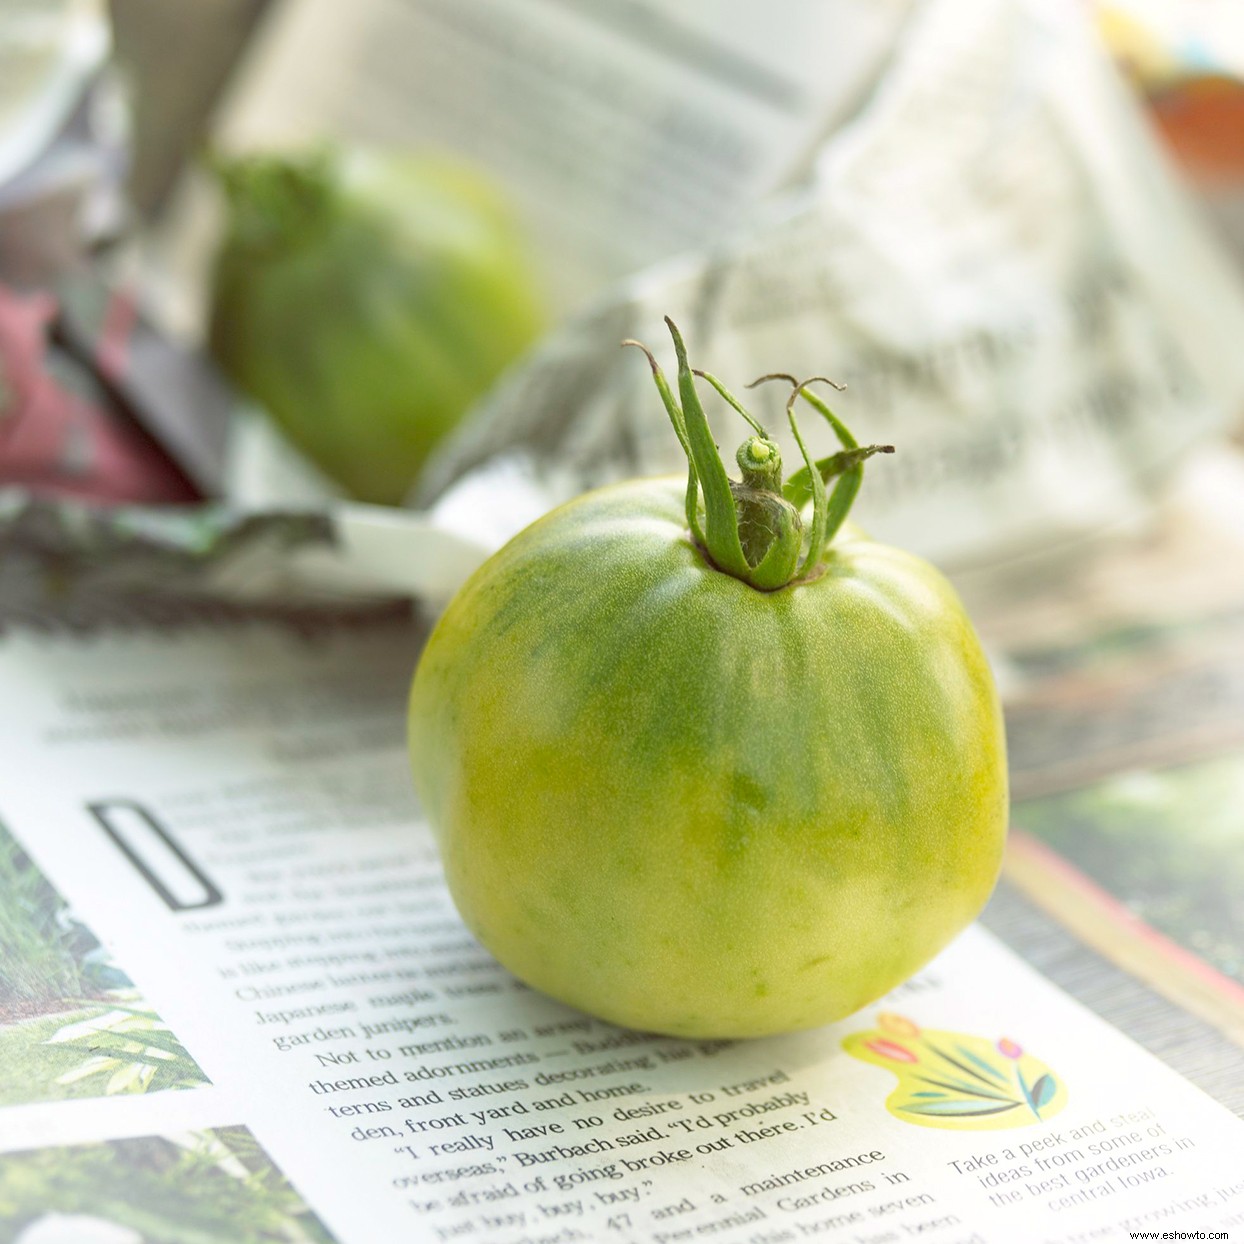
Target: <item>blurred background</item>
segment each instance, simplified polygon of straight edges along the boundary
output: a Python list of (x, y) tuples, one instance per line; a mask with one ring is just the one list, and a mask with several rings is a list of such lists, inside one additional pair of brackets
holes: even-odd
[[(210, 0), (186, 10), (135, 0), (5, 0), (0, 9), (0, 342), (10, 394), (0, 425), (0, 483), (102, 501), (179, 502), (222, 497), (257, 510), (346, 499), (424, 509), (488, 466), (525, 480), (504, 503), (522, 516), (602, 478), (678, 467), (678, 454), (635, 362), (613, 352), (628, 333), (661, 346), (663, 314), (681, 321), (697, 358), (736, 388), (761, 371), (827, 372), (851, 387), (843, 414), (906, 450), (881, 471), (862, 507), (876, 529), (957, 568), (1038, 553), (1151, 515), (1154, 496), (1193, 446), (1239, 436), (1244, 367), (1235, 344), (1244, 328), (1244, 27), (1230, 3), (849, 0), (791, 5), (780, 23), (726, 0), (698, 0), (674, 14), (646, 1), (359, 0), (346, 11), (327, 0)], [(53, 381), (85, 370), (65, 392), (33, 380), (49, 368)], [(760, 413), (780, 416), (780, 396), (763, 394)]]
[[(861, 439), (899, 448), (869, 467), (858, 515), (877, 535), (922, 551), (951, 574), (986, 636), (1006, 699), (1017, 807), (1010, 876), (1090, 940), (1238, 1038), (1244, 1026), (1244, 601), (1244, 17), (1234, 0), (804, 0), (775, 13), (733, 0), (352, 0), (111, 0), (0, 0), (0, 621), (58, 613), (78, 623), (175, 607), (335, 608), (414, 600), (434, 611), (478, 561), (527, 521), (561, 499), (610, 478), (680, 468), (680, 454), (641, 357), (617, 343), (638, 336), (671, 365), (661, 317), (680, 322), (696, 362), (735, 389), (774, 369), (844, 381), (834, 406)], [(709, 410), (725, 449), (743, 437), (736, 417), (720, 402)], [(777, 427), (784, 397), (760, 390), (754, 410)], [(827, 428), (813, 428), (816, 453), (833, 449)]]

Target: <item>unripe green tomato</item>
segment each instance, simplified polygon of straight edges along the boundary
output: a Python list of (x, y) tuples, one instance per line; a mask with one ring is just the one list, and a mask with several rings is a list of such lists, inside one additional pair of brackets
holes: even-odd
[(439, 843), (450, 891), (469, 929), (519, 978), (558, 999), (620, 1025), (685, 1037), (747, 1037), (807, 1028), (842, 1018), (887, 992), (919, 969), (975, 917), (988, 898), (999, 868), (1008, 807), (1003, 724), (993, 680), (976, 635), (951, 587), (930, 564), (845, 527), (805, 579), (765, 592), (717, 569), (688, 533), (681, 479), (608, 486), (571, 502), (527, 528), (476, 572), (438, 621), (412, 684), (409, 725), (416, 787)]
[(213, 355), (231, 381), (261, 404), (289, 440), (353, 497), (377, 503), (398, 504), (410, 489), (431, 450), (543, 327), (539, 301), (517, 232), (494, 191), (473, 174), (444, 162), (390, 153), (356, 151), (345, 155), (247, 157), (219, 166), (229, 205), (228, 230), (215, 262), (209, 343)]

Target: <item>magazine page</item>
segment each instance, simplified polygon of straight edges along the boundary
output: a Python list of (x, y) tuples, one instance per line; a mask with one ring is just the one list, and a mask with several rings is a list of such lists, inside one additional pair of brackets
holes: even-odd
[(829, 1028), (758, 1041), (685, 1041), (616, 1029), (533, 993), (503, 971), (465, 932), (444, 889), (432, 840), (411, 799), (403, 703), (420, 636), (406, 620), (324, 629), (253, 623), (71, 634), (12, 630), (0, 643), (1, 881), (5, 918), (0, 1073), (0, 1238), (34, 1244), (67, 1219), (94, 1223), (95, 1239), (209, 1240), (227, 1211), (230, 1239), (383, 1240), (575, 1241), (788, 1240), (1077, 1241), (1148, 1229), (1227, 1230), (1244, 1222), (1244, 1123), (1063, 994), (985, 932), (974, 928), (890, 997)]

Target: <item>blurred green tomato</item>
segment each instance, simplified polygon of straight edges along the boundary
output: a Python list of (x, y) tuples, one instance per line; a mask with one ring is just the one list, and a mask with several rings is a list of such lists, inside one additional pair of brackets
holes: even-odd
[(433, 446), (535, 338), (543, 325), (539, 304), (517, 234), (493, 191), (472, 174), (446, 163), (396, 154), (357, 152), (296, 158), (260, 156), (218, 163), (228, 202), (229, 226), (215, 265), (210, 350), (231, 380), (262, 405), (292, 443), (355, 498), (389, 505), (406, 495)]

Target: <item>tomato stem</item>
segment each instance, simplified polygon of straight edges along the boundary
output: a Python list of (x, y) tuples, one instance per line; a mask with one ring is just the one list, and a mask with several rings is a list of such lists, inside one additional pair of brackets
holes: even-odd
[(764, 434), (749, 437), (740, 447), (736, 455), (736, 461), (741, 471), (743, 485), (753, 489), (761, 489), (780, 494), (783, 490), (782, 477), (782, 461), (779, 446)]
[(731, 482), (731, 491), (738, 515), (740, 538), (749, 567), (745, 581), (760, 590), (773, 590), (785, 586), (795, 575), (802, 543), (802, 522), (797, 509), (779, 493), (767, 488), (751, 488), (746, 483)]
[[(761, 590), (774, 590), (813, 571), (845, 519), (861, 484), (863, 462), (877, 452), (894, 452), (891, 446), (859, 446), (847, 428), (807, 386), (823, 381), (838, 389), (844, 387), (823, 376), (801, 381), (786, 373), (772, 373), (752, 382), (748, 387), (778, 379), (792, 386), (785, 408), (789, 424), (805, 465), (783, 484), (781, 452), (760, 423), (713, 374), (689, 367), (685, 343), (674, 322), (666, 317), (678, 362), (678, 397), (674, 394), (650, 349), (633, 339), (621, 343), (644, 350), (660, 396), (689, 463), (685, 510), (692, 537), (717, 568)], [(743, 477), (740, 483), (728, 477), (696, 390), (695, 377), (705, 380), (755, 431), (740, 448), (736, 458)], [(844, 449), (828, 458), (814, 461), (802, 436), (794, 408), (801, 396), (826, 418)], [(810, 499), (813, 507), (812, 524), (803, 558), (803, 524), (799, 511)], [(700, 525), (699, 490), (704, 494), (704, 525)], [(827, 480), (838, 477), (832, 494), (827, 493)]]

